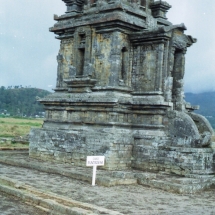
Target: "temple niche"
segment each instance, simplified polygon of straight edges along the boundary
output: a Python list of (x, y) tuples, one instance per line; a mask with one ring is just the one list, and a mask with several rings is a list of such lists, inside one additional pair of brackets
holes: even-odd
[(196, 43), (196, 39), (189, 35), (185, 35), (186, 28), (184, 24), (174, 25), (166, 18), (166, 14), (171, 7), (166, 1), (140, 0), (63, 0), (67, 7), (66, 13), (60, 16), (55, 15), (56, 24), (50, 30), (60, 42), (60, 48), (57, 58), (58, 66), (55, 92), (39, 102), (45, 106), (46, 116), (42, 129), (31, 129), (30, 140), (30, 157), (71, 163), (75, 166), (85, 166), (86, 157), (92, 155), (105, 155), (105, 170), (120, 170), (133, 169), (152, 171), (163, 171), (183, 176), (199, 174), (207, 175), (215, 173), (214, 131), (206, 119), (193, 111), (198, 108), (186, 102), (183, 87), (185, 68), (185, 56), (188, 48)]

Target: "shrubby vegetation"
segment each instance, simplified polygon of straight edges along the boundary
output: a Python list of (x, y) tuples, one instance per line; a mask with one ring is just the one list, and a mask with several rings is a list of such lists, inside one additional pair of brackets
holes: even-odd
[(36, 101), (36, 97), (40, 97), (42, 98), (50, 94), (50, 92), (45, 90), (34, 88), (23, 88), (22, 86), (6, 87), (2, 86), (1, 88), (0, 86), (0, 115), (5, 116), (29, 117), (42, 116), (44, 111), (43, 107), (40, 103)]

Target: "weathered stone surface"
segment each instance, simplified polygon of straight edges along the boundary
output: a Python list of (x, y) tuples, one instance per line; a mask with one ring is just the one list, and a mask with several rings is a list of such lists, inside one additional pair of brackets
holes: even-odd
[(13, 214), (14, 215), (21, 215), (19, 214), (26, 215), (32, 214), (37, 215), (46, 215), (49, 213), (42, 210), (38, 207), (36, 208), (32, 206), (26, 204), (22, 202), (17, 198), (13, 197), (15, 196), (10, 196), (5, 193), (1, 192), (0, 195), (1, 204), (0, 205), (0, 214), (3, 215)]
[(207, 120), (203, 117), (192, 112), (197, 108), (187, 103), (184, 98), (183, 81), (185, 70), (185, 56), (188, 47), (195, 43), (196, 39), (184, 33), (186, 29), (185, 24), (173, 25), (166, 19), (166, 14), (171, 6), (167, 2), (150, 0), (140, 1), (120, 0), (114, 1), (106, 0), (100, 1), (64, 0), (67, 6), (67, 12), (61, 16), (55, 16), (56, 24), (49, 30), (56, 34), (61, 43), (57, 59), (58, 63), (56, 88), (54, 93), (39, 101), (46, 107), (46, 118), (42, 129), (32, 129), (30, 136), (30, 156), (44, 159), (57, 160), (72, 163), (77, 166), (84, 166), (87, 155), (105, 155), (106, 159), (105, 169), (116, 170), (132, 168), (143, 170), (164, 171), (181, 175), (192, 174), (214, 174), (215, 170), (214, 132)]

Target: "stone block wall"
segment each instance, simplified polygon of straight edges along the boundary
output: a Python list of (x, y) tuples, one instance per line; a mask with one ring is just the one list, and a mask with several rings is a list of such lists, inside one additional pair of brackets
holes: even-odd
[(48, 160), (55, 160), (57, 161), (71, 163), (71, 165), (80, 166), (86, 167), (86, 160), (87, 156), (105, 156), (106, 162), (105, 166), (101, 168), (111, 170), (126, 169), (130, 167), (131, 163), (131, 158), (132, 150), (133, 146), (131, 137), (128, 130), (118, 129), (101, 129), (103, 128), (93, 130), (85, 127), (84, 129), (77, 128), (72, 130), (43, 129), (32, 129), (31, 134), (30, 157), (37, 157), (41, 159)]
[(133, 156), (132, 167), (146, 171), (162, 171), (175, 174), (184, 176), (191, 174), (215, 174), (215, 150), (208, 148), (195, 148), (173, 147), (152, 147), (141, 145), (135, 145), (133, 149)]

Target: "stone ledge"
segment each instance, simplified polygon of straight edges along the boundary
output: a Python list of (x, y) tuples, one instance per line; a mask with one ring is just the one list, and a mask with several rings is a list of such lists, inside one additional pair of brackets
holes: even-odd
[(52, 214), (57, 212), (63, 215), (74, 215), (72, 214), (81, 215), (89, 215), (104, 214), (117, 215), (121, 215), (121, 213), (107, 209), (87, 203), (85, 203), (73, 200), (73, 199), (58, 195), (54, 193), (48, 192), (46, 192), (42, 190), (37, 189), (19, 181), (15, 180), (12, 180), (6, 177), (1, 176), (0, 179), (0, 191), (16, 197), (34, 206), (38, 207), (43, 210), (48, 210)]
[(0, 147), (0, 151), (7, 150), (16, 150), (20, 151), (20, 150), (24, 151), (27, 150), (25, 151), (29, 150), (29, 147)]
[[(170, 192), (184, 194), (194, 193), (209, 189), (210, 187), (215, 186), (215, 175), (199, 175), (193, 174), (182, 177), (164, 172), (145, 172), (136, 170), (116, 171), (98, 170), (98, 171), (96, 183), (99, 186), (105, 186), (107, 187), (121, 185), (128, 185), (137, 184), (158, 189), (161, 189)], [(47, 162), (29, 158), (27, 154), (16, 153), (5, 153), (5, 151), (0, 153), (0, 163), (15, 166), (27, 168), (49, 173), (56, 174), (83, 181), (91, 184), (92, 176), (92, 172), (91, 168), (75, 167), (69, 164), (61, 163), (61, 164)], [(11, 155), (13, 154), (13, 158)]]
[[(75, 170), (70, 171), (72, 170), (61, 169), (54, 167), (49, 166), (41, 165), (40, 164), (35, 162), (34, 158), (34, 162), (30, 162), (15, 160), (13, 160), (9, 158), (3, 159), (5, 158), (0, 157), (0, 163), (1, 163), (9, 165), (22, 167), (26, 168), (33, 169), (44, 172), (55, 174), (57, 174), (71, 178), (91, 183), (92, 179), (92, 177), (91, 168), (90, 171), (86, 171), (86, 168), (79, 168), (78, 167), (79, 171)], [(111, 186), (122, 185), (136, 184), (137, 183), (137, 179), (133, 178), (119, 178), (106, 175), (98, 174), (97, 173), (96, 183), (97, 185), (109, 187)]]

